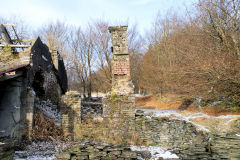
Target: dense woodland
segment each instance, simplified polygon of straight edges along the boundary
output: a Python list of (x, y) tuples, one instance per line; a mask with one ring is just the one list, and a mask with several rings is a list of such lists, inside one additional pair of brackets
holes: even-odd
[[(240, 108), (240, 62), (239, 58), (240, 54), (240, 0), (199, 0), (197, 3), (193, 4), (191, 8), (187, 8), (185, 14), (181, 15), (171, 10), (166, 15), (157, 14), (150, 30), (143, 36), (138, 32), (136, 24), (129, 24), (128, 33), (128, 37), (129, 51), (131, 59), (131, 75), (135, 88), (135, 93), (156, 94), (162, 95), (169, 94), (174, 94), (181, 95), (187, 99), (201, 98), (207, 102), (221, 101), (234, 108)], [(39, 36), (44, 40), (51, 50), (59, 50), (64, 59), (69, 79), (69, 88), (73, 90), (78, 90), (85, 96), (91, 96), (91, 92), (108, 92), (111, 87), (111, 47), (110, 34), (108, 30), (109, 22), (105, 20), (94, 20), (90, 21), (87, 27), (74, 26), (69, 25), (62, 21), (51, 22), (47, 24), (30, 34), (29, 29), (25, 23), (17, 18), (13, 18), (12, 23), (16, 23), (20, 38), (21, 37), (29, 38)], [(1, 24), (10, 22), (5, 18), (0, 18)]]

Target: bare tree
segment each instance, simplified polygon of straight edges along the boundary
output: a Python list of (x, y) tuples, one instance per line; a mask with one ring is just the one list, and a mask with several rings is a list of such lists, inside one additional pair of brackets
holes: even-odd
[(203, 30), (209, 34), (212, 38), (216, 40), (223, 45), (229, 54), (232, 54), (238, 56), (240, 55), (240, 35), (239, 31), (240, 23), (240, 1), (236, 0), (200, 0), (198, 4), (198, 7), (200, 15), (200, 19), (203, 26)]
[[(86, 83), (87, 79), (86, 70), (86, 61), (85, 57), (83, 53), (83, 44), (82, 46), (83, 38), (83, 34), (81, 28), (73, 28), (70, 34), (69, 42), (68, 44), (70, 48), (70, 53), (68, 57), (68, 61), (70, 62), (69, 69), (70, 71), (71, 69), (71, 78), (70, 80), (73, 85), (79, 84), (78, 85), (79, 89), (82, 86), (83, 89), (82, 92), (85, 98), (86, 88)], [(73, 83), (74, 82), (76, 83)]]
[(68, 43), (70, 47), (70, 53), (69, 57), (70, 65), (70, 69), (73, 70), (72, 75), (73, 76), (75, 81), (79, 79), (80, 87), (81, 85), (83, 89), (82, 91), (85, 98), (86, 96), (86, 92), (88, 93), (88, 97), (91, 97), (92, 87), (92, 72), (94, 51), (93, 44), (95, 37), (92, 31), (92, 29), (90, 25), (86, 30), (82, 30), (81, 28), (74, 28), (72, 29)]
[(67, 44), (69, 28), (67, 24), (61, 21), (57, 20), (56, 22), (50, 22), (49, 24), (45, 25), (43, 25), (40, 29), (35, 32), (35, 36), (40, 36), (46, 43), (50, 49), (51, 50), (55, 50), (59, 51), (62, 55), (63, 57), (67, 55), (64, 54), (67, 48)]
[(112, 55), (110, 47), (111, 46), (110, 41), (110, 34), (108, 30), (108, 26), (109, 26), (108, 22), (101, 20), (97, 20), (99, 21), (94, 21), (92, 25), (93, 25), (94, 33), (95, 37), (94, 46), (94, 50), (96, 53), (97, 57), (96, 66), (97, 64), (98, 75), (97, 73), (98, 76), (95, 75), (95, 81), (98, 81), (95, 88), (99, 87), (103, 89), (103, 91), (106, 91), (110, 89), (111, 85), (112, 78), (111, 71), (111, 59)]
[(131, 74), (131, 78), (135, 87), (135, 92), (141, 93), (141, 89), (140, 84), (141, 74), (139, 71), (141, 67), (142, 63), (143, 55), (146, 51), (147, 49), (145, 40), (142, 37), (139, 33), (137, 28), (137, 24), (135, 24), (128, 28), (127, 35), (128, 43), (130, 58)]

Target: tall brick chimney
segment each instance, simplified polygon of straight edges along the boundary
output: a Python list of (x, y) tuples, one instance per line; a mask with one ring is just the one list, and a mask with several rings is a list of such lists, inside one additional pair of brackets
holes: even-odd
[(134, 88), (134, 87), (131, 80), (130, 73), (130, 63), (128, 49), (127, 34), (126, 32), (128, 27), (126, 26), (122, 26), (118, 27), (109, 27), (109, 30), (111, 34), (112, 46), (113, 57), (112, 60), (112, 89), (114, 93), (115, 94), (124, 95), (133, 94)]

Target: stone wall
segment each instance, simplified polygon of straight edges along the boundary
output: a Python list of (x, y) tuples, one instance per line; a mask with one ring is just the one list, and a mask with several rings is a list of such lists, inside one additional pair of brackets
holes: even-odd
[(21, 101), (19, 98), (21, 95), (22, 90), (21, 85), (22, 85), (23, 77), (20, 77), (6, 81), (0, 82), (0, 137), (6, 137), (4, 136), (15, 137), (20, 137), (20, 125), (21, 115), (20, 117), (21, 109)]
[[(22, 74), (18, 77), (10, 79), (9, 80), (0, 82), (0, 122), (1, 120), (0, 126), (1, 134), (0, 132), (0, 137), (5, 137), (7, 136), (13, 138), (20, 138), (23, 136), (30, 138), (31, 137), (32, 129), (33, 115), (34, 97), (34, 93), (32, 89), (27, 87), (27, 80), (25, 71), (20, 73)], [(16, 73), (20, 72), (20, 71), (16, 72)]]
[(211, 141), (210, 142), (210, 150), (212, 157), (212, 159), (228, 159), (235, 160), (240, 159), (240, 135), (236, 134), (228, 133), (213, 133), (215, 134), (210, 134)]
[(75, 159), (82, 160), (127, 160), (136, 160), (137, 158), (137, 153), (131, 150), (129, 147), (121, 145), (115, 145), (101, 144), (87, 143), (89, 144), (84, 143), (86, 144), (79, 144), (75, 145), (68, 150), (58, 155), (57, 154), (57, 159), (62, 160), (71, 160)]
[(135, 122), (136, 126), (136, 130), (143, 145), (155, 145), (161, 147), (165, 149), (174, 149), (176, 153), (180, 155), (184, 158), (196, 159), (201, 158), (201, 159), (208, 158), (209, 153), (208, 152), (208, 137), (202, 132), (198, 132), (192, 123), (188, 123), (182, 120), (178, 120), (170, 119), (167, 117), (152, 117), (151, 115), (145, 114), (139, 111), (136, 113), (136, 120)]
[(45, 96), (46, 98), (44, 99), (50, 99), (52, 103), (58, 105), (61, 98), (61, 89), (56, 76), (53, 71), (48, 71), (50, 72), (44, 72), (43, 74), (44, 80), (43, 87), (45, 92)]
[(61, 120), (61, 124), (63, 131), (65, 139), (74, 140), (76, 136), (76, 129), (81, 123), (81, 97), (79, 93), (78, 92), (70, 91), (64, 95), (62, 96), (62, 100), (60, 105), (60, 109), (62, 116)]
[(23, 92), (22, 95), (22, 103), (23, 103), (21, 111), (22, 112), (21, 115), (23, 115), (21, 119), (22, 119), (22, 126), (21, 133), (26, 136), (27, 136), (28, 139), (30, 139), (32, 138), (33, 128), (33, 123), (34, 105), (34, 101), (35, 95), (34, 91), (30, 88), (29, 88)]
[(132, 94), (132, 96), (128, 95), (127, 96), (121, 95), (115, 95), (113, 94), (108, 96), (104, 98), (103, 99), (103, 118), (120, 118), (125, 117), (125, 118), (129, 117), (134, 119), (135, 115), (135, 98)]
[[(109, 112), (102, 115), (108, 115), (107, 117), (103, 117), (103, 121), (95, 121), (93, 120), (83, 124), (79, 124), (74, 130), (75, 140), (85, 141), (104, 142), (115, 144), (123, 144), (127, 145), (131, 144), (143, 146), (157, 146), (166, 150), (170, 150), (176, 154), (182, 159), (239, 159), (240, 151), (240, 136), (237, 134), (225, 134), (221, 133), (217, 134), (207, 133), (199, 130), (192, 123), (181, 120), (168, 117), (155, 117), (149, 113), (143, 113), (142, 111), (130, 112), (128, 106), (131, 108), (134, 104), (130, 96), (116, 96), (116, 95), (104, 100), (104, 112)], [(60, 155), (60, 158), (64, 159), (93, 159), (98, 155), (97, 159), (103, 155), (110, 159), (122, 158), (121, 152), (115, 152), (113, 156), (110, 152), (118, 150), (112, 144), (105, 148), (112, 149), (107, 153), (103, 146), (100, 151), (97, 144), (93, 144), (84, 146), (78, 145)], [(63, 118), (63, 126), (65, 121), (69, 122), (69, 113), (64, 121), (64, 115)], [(77, 99), (70, 99), (71, 104), (76, 104)], [(70, 126), (66, 123), (65, 129)]]
[(67, 73), (65, 67), (64, 61), (60, 54), (57, 52), (58, 58), (58, 69), (57, 67), (58, 73), (59, 83), (61, 87), (62, 91), (62, 93), (63, 95), (66, 91), (67, 93), (68, 88), (68, 84)]
[(53, 63), (55, 68), (58, 72), (57, 73), (59, 80), (60, 85), (63, 93), (67, 92), (68, 86), (67, 74), (66, 71), (63, 59), (58, 51), (54, 50), (51, 50), (51, 54)]
[(240, 136), (235, 133), (220, 133), (216, 134), (199, 131), (197, 129), (192, 123), (182, 120), (172, 119), (168, 117), (154, 117), (150, 114), (146, 114), (141, 111), (136, 111), (136, 118), (135, 122), (136, 132), (138, 136), (138, 141), (140, 145), (153, 146), (158, 146), (165, 149), (171, 150), (177, 154), (183, 159), (239, 159), (240, 155)]
[(0, 137), (0, 142), (3, 144), (0, 144), (0, 159), (3, 160), (9, 160), (13, 159), (14, 154), (16, 146), (18, 143), (17, 141), (8, 139), (1, 139)]
[(31, 54), (32, 58), (31, 67), (28, 72), (28, 78), (29, 85), (30, 87), (33, 82), (34, 78), (34, 75), (38, 72), (42, 71), (43, 72), (49, 72), (53, 70), (54, 66), (52, 61), (51, 54), (47, 46), (38, 38), (35, 42), (31, 48)]
[[(57, 69), (62, 67), (63, 66), (59, 65), (58, 66), (57, 53), (53, 52), (53, 56), (46, 45), (38, 38), (35, 42), (31, 49), (32, 61), (32, 67), (29, 69), (28, 74), (28, 85), (31, 86), (33, 85), (35, 80), (36, 80), (35, 76), (38, 74), (41, 74), (43, 83), (43, 87), (45, 99), (50, 99), (54, 104), (58, 104), (59, 101), (62, 93), (65, 93), (66, 89), (66, 86), (62, 86), (66, 80), (65, 81), (64, 75), (65, 75), (66, 78), (66, 72), (60, 76), (64, 79), (59, 78), (60, 73)], [(41, 87), (37, 84), (34, 89), (37, 87)], [(63, 71), (61, 70), (61, 72), (65, 72)], [(54, 59), (51, 58), (53, 57)], [(56, 66), (57, 68), (54, 67)]]
[(103, 119), (105, 124), (110, 127), (108, 128), (110, 133), (109, 134), (115, 135), (122, 138), (122, 143), (127, 144), (131, 141), (133, 133), (134, 133), (134, 120), (135, 116), (134, 112), (135, 108), (135, 99), (133, 96), (127, 95), (128, 96), (120, 95), (115, 95), (113, 94), (103, 99)]

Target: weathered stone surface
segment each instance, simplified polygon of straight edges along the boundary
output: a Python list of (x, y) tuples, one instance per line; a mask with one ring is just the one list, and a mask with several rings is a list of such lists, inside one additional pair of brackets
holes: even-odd
[(8, 139), (1, 139), (1, 143), (2, 143), (4, 144), (0, 144), (0, 159), (3, 160), (9, 160), (13, 159), (13, 158), (15, 151), (16, 146), (18, 143), (18, 141), (16, 141)]
[(211, 152), (215, 160), (216, 159), (235, 159), (240, 158), (240, 136), (236, 136), (238, 135), (231, 133), (218, 133), (216, 134), (212, 134), (210, 135), (211, 141), (210, 140), (211, 146)]
[(113, 51), (112, 70), (112, 91), (116, 94), (122, 95), (133, 94), (133, 87), (134, 89), (130, 76), (130, 63), (128, 49), (127, 36), (126, 32), (127, 30), (127, 26), (122, 26), (118, 27), (109, 27), (109, 30), (111, 34), (112, 46)]
[[(131, 151), (129, 147), (121, 145), (102, 144), (84, 143), (86, 144), (81, 144), (75, 145), (71, 148), (62, 153), (58, 154), (57, 157), (58, 159), (63, 160), (70, 160), (76, 159), (81, 160), (79, 159), (90, 160), (99, 160), (97, 159), (106, 160), (131, 160), (137, 159), (137, 153), (133, 151)], [(79, 148), (77, 152), (73, 152), (74, 149), (72, 148)], [(71, 157), (68, 157), (68, 155), (71, 155)], [(144, 154), (148, 155), (147, 153)], [(67, 154), (67, 156), (64, 155)]]
[(60, 106), (60, 110), (62, 115), (62, 124), (61, 124), (63, 129), (64, 135), (66, 139), (71, 139), (71, 140), (75, 139), (75, 134), (76, 134), (75, 130), (81, 123), (81, 97), (79, 93), (78, 92), (70, 91), (63, 96), (62, 97), (62, 102)]
[(119, 27), (109, 27), (109, 30), (111, 34), (112, 43), (113, 47), (113, 52), (117, 54), (128, 54), (128, 48), (127, 37), (126, 33), (128, 26), (121, 26)]
[(140, 116), (136, 115), (136, 130), (140, 138), (145, 145), (154, 145), (159, 146), (166, 149), (175, 149), (175, 152), (181, 157), (185, 159), (187, 158), (194, 159), (202, 158), (210, 154), (206, 150), (208, 142), (206, 136), (202, 133), (197, 131), (195, 127), (190, 123), (185, 122), (185, 121), (169, 119), (164, 117), (160, 118), (151, 117), (148, 115), (143, 116), (141, 112)]
[(70, 159), (71, 157), (70, 153), (66, 152), (62, 152), (64, 153), (59, 153), (56, 157), (56, 158), (61, 159)]
[(67, 74), (66, 71), (63, 59), (59, 53), (59, 52), (55, 50), (51, 50), (51, 54), (54, 66), (57, 71), (58, 71), (57, 74), (59, 78), (59, 82), (63, 93), (67, 92), (68, 86)]
[(122, 95), (112, 95), (103, 99), (103, 116), (104, 122), (107, 126), (111, 126), (109, 128), (109, 132), (110, 132), (121, 138), (123, 143), (128, 144), (131, 140), (134, 130), (135, 130), (134, 125), (134, 120), (135, 116), (134, 112), (135, 108), (135, 100), (133, 96), (127, 95), (126, 96)]
[(210, 133), (205, 133), (196, 130), (196, 127), (192, 124), (183, 120), (172, 119), (167, 117), (153, 117), (149, 114), (145, 114), (141, 111), (136, 111), (136, 117), (135, 122), (136, 130), (143, 145), (152, 145), (159, 146), (166, 149), (171, 149), (183, 159), (238, 159), (240, 152), (240, 137), (235, 134), (225, 133), (212, 134)]
[[(61, 94), (65, 93), (67, 89), (67, 77), (66, 72), (63, 61), (60, 55), (58, 53), (52, 60), (51, 54), (48, 47), (38, 38), (33, 42), (31, 42), (31, 46), (25, 50), (12, 55), (11, 54), (5, 58), (0, 60), (0, 90), (3, 96), (0, 95), (0, 106), (1, 110), (6, 110), (2, 114), (0, 118), (1, 121), (9, 122), (8, 125), (0, 126), (0, 130), (4, 130), (4, 134), (0, 133), (0, 137), (6, 136), (22, 138), (23, 136), (31, 138), (33, 121), (35, 99), (39, 99), (44, 100), (50, 99), (53, 103), (57, 105), (60, 101)], [(7, 108), (15, 108), (14, 112), (10, 109), (4, 109)], [(54, 68), (53, 60), (56, 65)], [(14, 123), (11, 122), (13, 118)], [(12, 84), (13, 81), (16, 84)], [(12, 130), (10, 134), (10, 129)]]
[(103, 117), (119, 118), (124, 117), (130, 117), (134, 118), (135, 116), (135, 98), (132, 94), (132, 96), (128, 95), (114, 95), (114, 94), (104, 98), (103, 101)]

